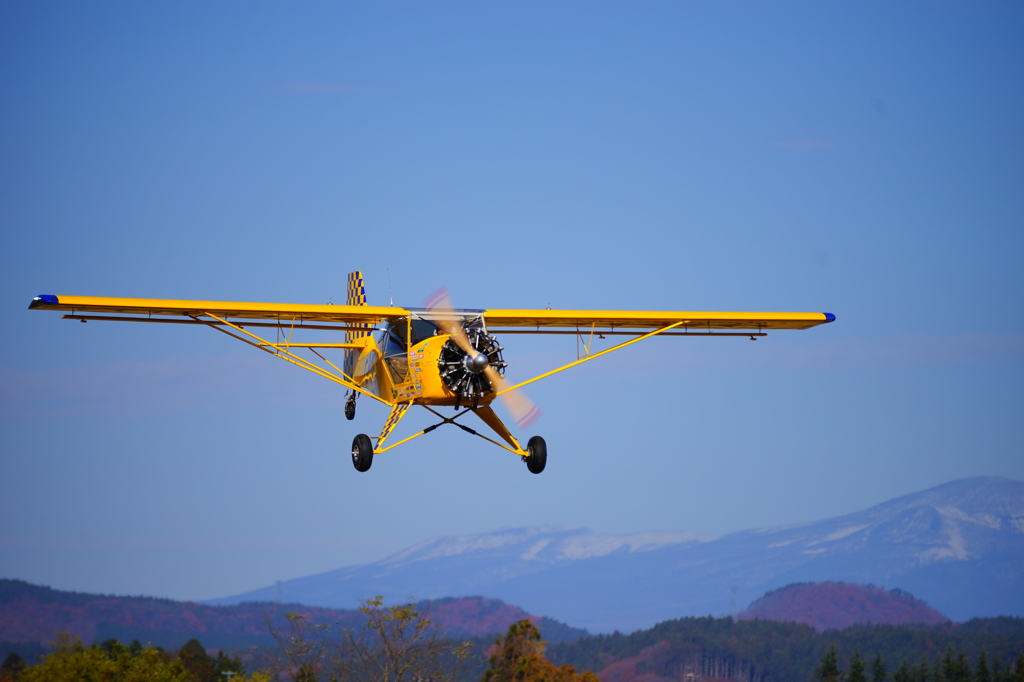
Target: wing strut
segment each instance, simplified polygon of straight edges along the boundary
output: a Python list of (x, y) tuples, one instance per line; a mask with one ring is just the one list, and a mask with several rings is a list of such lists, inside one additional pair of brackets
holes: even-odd
[[(290, 352), (280, 344), (271, 343), (254, 334), (211, 313), (207, 312), (203, 314), (217, 320), (220, 325), (204, 320), (197, 315), (188, 315), (194, 320), (273, 355), (360, 393), (368, 396), (386, 405), (392, 404), (358, 386), (345, 375), (337, 376)], [(219, 326), (224, 325), (229, 327), (256, 340), (258, 343), (248, 340)], [(336, 371), (337, 367), (325, 359)], [(267, 347), (273, 347), (276, 351), (272, 351)], [(323, 358), (318, 352), (319, 357)]]
[[(497, 392), (496, 395), (500, 395), (527, 385), (593, 359), (620, 349), (632, 344), (663, 333), (687, 323), (683, 320), (666, 326), (633, 339), (623, 342), (603, 351), (582, 358), (551, 371), (538, 376), (503, 389)], [(742, 334), (746, 336), (749, 334)]]

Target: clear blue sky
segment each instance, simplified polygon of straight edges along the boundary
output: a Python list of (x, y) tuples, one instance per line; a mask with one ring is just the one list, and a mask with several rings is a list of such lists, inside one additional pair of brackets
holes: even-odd
[[(0, 7), (0, 325), (1, 574), (67, 589), (202, 599), (221, 596), (382, 556), (429, 537), (525, 525), (572, 524), (607, 532), (689, 530), (710, 534), (821, 519), (964, 476), (1024, 477), (1024, 268), (1024, 7), (1019, 3), (254, 3), (3, 3)], [(549, 470), (533, 477), (516, 458), (449, 427), (379, 458), (367, 475), (354, 472), (347, 453), (355, 432), (378, 433), (386, 412), (362, 400), (356, 422), (344, 421), (342, 390), (208, 330), (166, 325), (79, 324), (25, 309), (39, 293), (323, 303), (344, 300), (346, 272), (363, 269), (371, 303), (403, 305), (416, 305), (442, 284), (463, 307), (829, 311), (839, 318), (830, 326), (761, 339), (655, 339), (534, 386), (530, 393), (545, 413), (532, 430), (549, 441)], [(504, 338), (513, 378), (576, 357), (572, 339), (540, 340)], [(408, 416), (403, 433), (430, 423), (425, 413)]]

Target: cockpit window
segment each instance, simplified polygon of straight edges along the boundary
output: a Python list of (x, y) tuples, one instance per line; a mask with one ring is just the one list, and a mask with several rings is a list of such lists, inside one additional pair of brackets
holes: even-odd
[(385, 329), (381, 344), (384, 357), (388, 357), (397, 354), (403, 354), (407, 352), (406, 343), (406, 320), (392, 323)]
[(423, 341), (440, 333), (438, 327), (432, 322), (427, 320), (415, 318), (411, 320), (410, 339), (410, 345), (415, 346)]
[(402, 319), (390, 323), (383, 333), (379, 346), (382, 350), (384, 361), (391, 375), (393, 383), (399, 383), (404, 382), (408, 373), (408, 362), (406, 338), (408, 319)]

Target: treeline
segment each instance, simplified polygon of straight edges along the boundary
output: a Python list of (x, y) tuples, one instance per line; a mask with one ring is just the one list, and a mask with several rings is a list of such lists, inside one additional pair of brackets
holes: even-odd
[(943, 654), (936, 654), (931, 660), (926, 653), (918, 663), (911, 665), (905, 658), (890, 676), (890, 668), (879, 653), (869, 666), (856, 649), (845, 671), (835, 648), (830, 648), (815, 671), (814, 680), (820, 682), (1024, 682), (1024, 654), (1003, 662), (997, 656), (991, 661), (983, 648), (973, 666), (965, 654), (949, 645)]
[(17, 652), (10, 652), (0, 665), (0, 682), (80, 682), (84, 680), (99, 682), (217, 682), (234, 677), (233, 682), (270, 682), (270, 676), (258, 672), (250, 677), (244, 674), (244, 665), (238, 656), (229, 656), (220, 651), (216, 657), (211, 657), (198, 640), (193, 639), (173, 653), (135, 641), (125, 645), (113, 639), (86, 647), (76, 638), (61, 634), (52, 644), (50, 651), (36, 660), (27, 660)]
[(415, 602), (386, 607), (379, 598), (363, 602), (361, 621), (321, 622), (307, 615), (290, 613), (279, 619), (266, 615), (263, 623), (273, 645), (251, 648), (234, 656), (210, 656), (195, 639), (174, 653), (136, 641), (127, 646), (113, 640), (87, 647), (68, 635), (57, 640), (49, 654), (32, 661), (12, 653), (0, 668), (0, 682), (75, 682), (86, 679), (96, 682), (212, 682), (234, 675), (234, 682), (285, 680), (299, 682), (599, 682), (595, 674), (603, 674), (606, 682), (656, 682), (663, 679), (684, 682), (718, 679), (757, 682), (1024, 682), (1024, 618), (978, 619), (959, 626), (869, 626), (817, 633), (809, 626), (793, 623), (686, 617), (628, 635), (618, 633), (553, 644), (545, 651), (544, 633), (527, 619), (514, 624), (502, 638), (450, 638)]
[(275, 679), (299, 682), (461, 682), (468, 673), (475, 682), (600, 682), (592, 673), (579, 673), (570, 665), (555, 666), (544, 655), (545, 644), (536, 625), (525, 619), (513, 624), (497, 646), (474, 650), (471, 642), (449, 637), (415, 602), (386, 607), (380, 598), (364, 601), (359, 611), (365, 617), (359, 622), (343, 621), (323, 622), (299, 613), (288, 613), (280, 620), (266, 614), (263, 621), (273, 645), (253, 647), (236, 656), (210, 656), (198, 640), (192, 640), (175, 653), (134, 641), (126, 646), (113, 639), (87, 647), (70, 635), (58, 636), (49, 653), (30, 662), (14, 652), (0, 666), (0, 682), (221, 682), (270, 682)]
[[(984, 650), (989, 661), (999, 659), (1004, 666), (1024, 653), (1024, 618), (975, 619), (959, 626), (865, 626), (821, 633), (804, 624), (760, 620), (734, 621), (730, 618), (705, 618), (674, 619), (628, 635), (617, 633), (551, 645), (548, 654), (552, 661), (599, 672), (619, 660), (637, 658), (638, 672), (676, 680), (695, 677), (718, 677), (749, 682), (809, 682), (828, 651), (834, 651), (839, 661), (851, 661), (857, 651), (873, 659), (879, 656), (894, 671), (905, 659), (909, 665), (918, 664), (925, 656), (934, 669), (934, 657), (951, 649), (974, 663)], [(937, 677), (924, 679), (900, 680), (892, 682), (937, 682)]]

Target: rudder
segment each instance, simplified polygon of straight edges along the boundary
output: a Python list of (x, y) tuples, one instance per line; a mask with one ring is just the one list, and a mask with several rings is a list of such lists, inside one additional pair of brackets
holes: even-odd
[[(353, 306), (363, 306), (367, 305), (362, 271), (353, 271), (348, 274), (347, 279), (346, 305)], [(372, 325), (365, 323), (350, 323), (345, 333), (345, 341), (349, 343), (372, 334)], [(348, 349), (345, 351), (344, 372), (352, 378), (355, 364), (360, 351)]]

